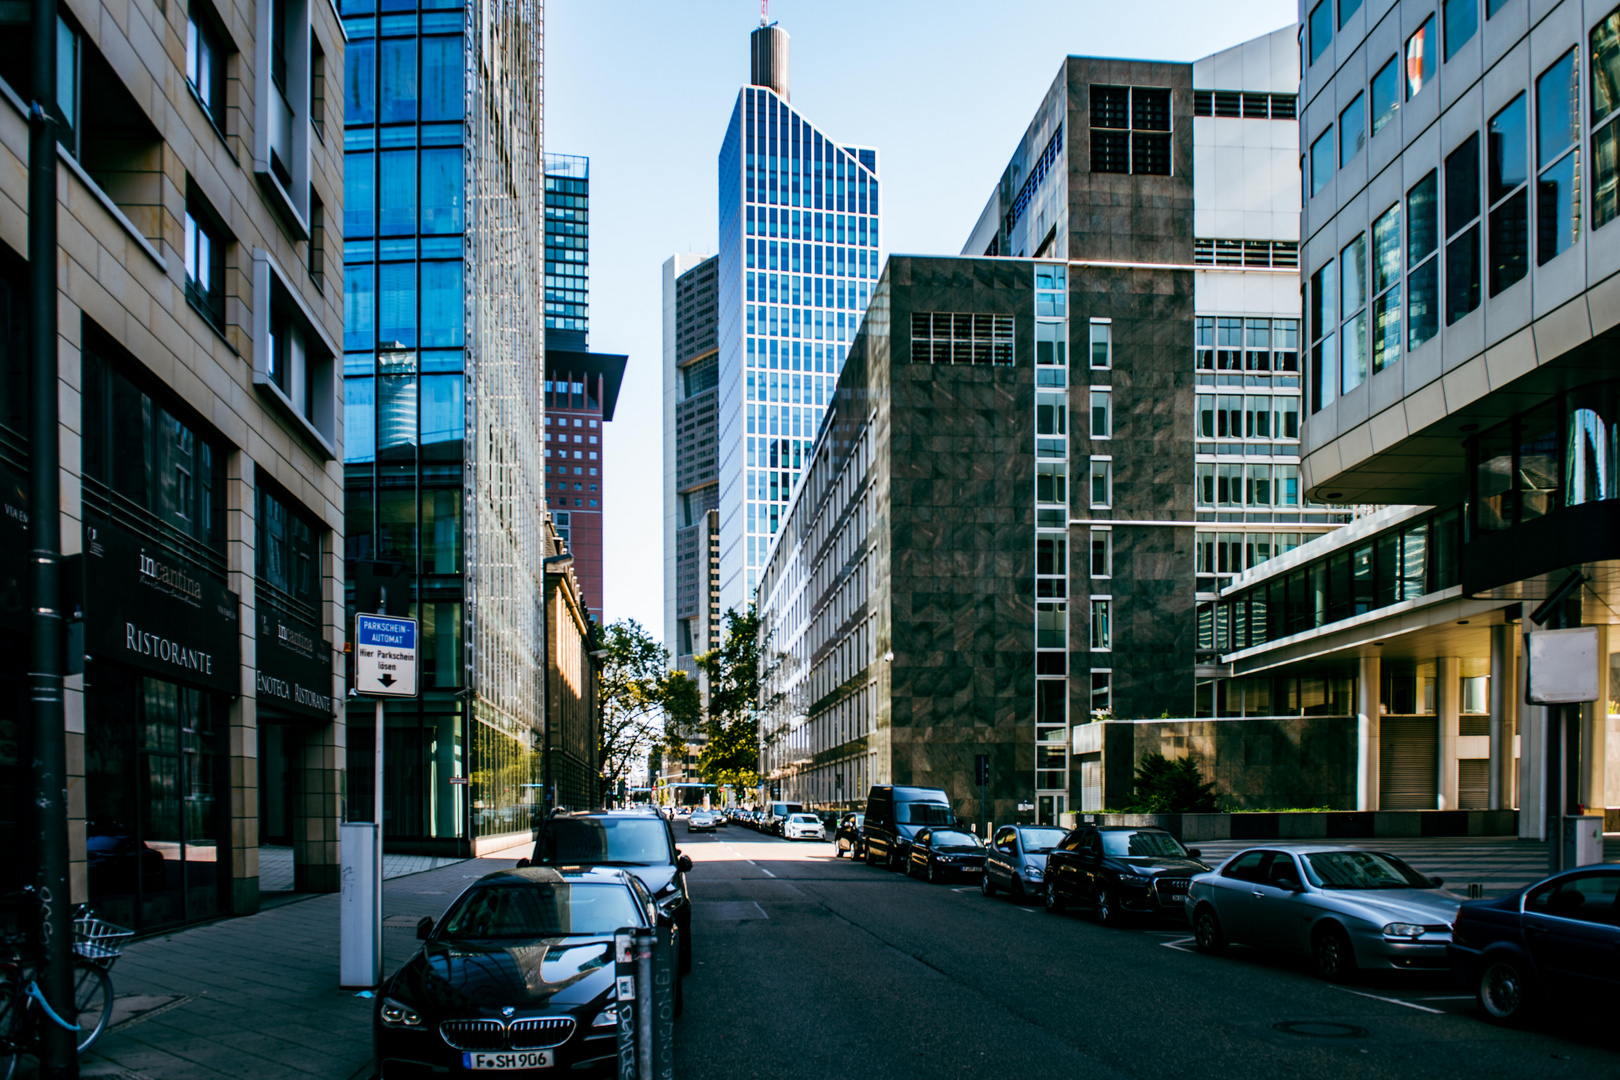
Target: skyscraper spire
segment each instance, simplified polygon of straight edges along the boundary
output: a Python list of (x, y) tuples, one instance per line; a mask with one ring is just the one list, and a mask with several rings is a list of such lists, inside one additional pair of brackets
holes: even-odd
[(751, 33), (751, 84), (770, 88), (785, 101), (789, 100), (789, 34), (778, 25), (767, 23), (765, 17), (765, 6), (769, 0), (762, 0), (762, 19), (760, 27)]

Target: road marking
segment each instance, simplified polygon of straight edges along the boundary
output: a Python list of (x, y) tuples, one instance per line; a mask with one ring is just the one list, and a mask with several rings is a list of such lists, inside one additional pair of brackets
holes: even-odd
[(1344, 987), (1332, 987), (1341, 991), (1353, 994), (1434, 1014), (1443, 1015), (1443, 1010), (1432, 1008), (1412, 1002), (1348, 989)]
[(979, 887), (969, 886), (964, 886), (962, 887), (954, 887), (950, 890), (958, 893), (967, 892), (976, 892), (981, 891)]
[(757, 867), (763, 873), (767, 876), (773, 878), (777, 876), (770, 871), (762, 867)]
[(1418, 999), (1424, 1001), (1443, 1001), (1466, 1000), (1475, 1000), (1475, 995), (1457, 995), (1453, 996), (1429, 996)]
[(1174, 941), (1162, 942), (1158, 943), (1163, 947), (1169, 948), (1191, 954), (1196, 954), (1195, 950), (1183, 947), (1189, 943), (1194, 943), (1197, 939), (1190, 937), (1184, 937)]

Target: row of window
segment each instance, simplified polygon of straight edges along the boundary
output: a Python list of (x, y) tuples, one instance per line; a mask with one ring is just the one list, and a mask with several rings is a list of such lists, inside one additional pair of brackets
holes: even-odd
[(1564, 508), (1620, 499), (1620, 384), (1610, 382), (1573, 390), (1474, 437), (1467, 445), (1471, 461), (1473, 528), (1479, 532), (1496, 532), (1556, 514)]
[(793, 274), (781, 274), (747, 271), (745, 275), (745, 299), (750, 303), (763, 303), (849, 310), (862, 310), (865, 304), (866, 287), (831, 277)]
[[(745, 341), (745, 367), (791, 370), (836, 372), (841, 369), (842, 358), (847, 355), (847, 346), (814, 342), (785, 341), (748, 337)], [(848, 316), (850, 334), (846, 334), (843, 324), (844, 316), (840, 315), (838, 325), (834, 326), (832, 314), (827, 314), (826, 332), (830, 338), (836, 335), (841, 340), (852, 335), (856, 316), (852, 314)]]
[(852, 151), (836, 146), (769, 91), (752, 87), (744, 89), (744, 192), (746, 201), (848, 212), (878, 214), (878, 187), (875, 154), (867, 150)]
[(1200, 532), (1195, 533), (1196, 573), (1203, 576), (1239, 574), (1294, 549), (1314, 535), (1295, 532), (1274, 533), (1266, 532)]
[(1238, 240), (1194, 238), (1194, 263), (1200, 265), (1259, 268), (1294, 269), (1298, 267), (1299, 248), (1298, 241)]
[(1300, 436), (1300, 398), (1283, 394), (1274, 395), (1198, 394), (1196, 398), (1197, 438), (1205, 439), (1281, 440), (1297, 442)]
[(1299, 509), (1302, 504), (1298, 465), (1225, 462), (1199, 462), (1195, 464), (1196, 490), (1196, 505), (1200, 508), (1230, 509), (1253, 508)]
[(1013, 316), (983, 313), (943, 313), (916, 312), (912, 314), (911, 345), (911, 361), (918, 362), (954, 364), (993, 364), (1012, 365), (1014, 356)]
[(345, 194), (344, 221), (346, 249), (349, 241), (378, 237), (461, 234), (465, 228), (464, 150), (455, 148), (350, 151), (345, 154)]
[(1251, 118), (1294, 121), (1297, 117), (1297, 94), (1246, 91), (1194, 90), (1194, 117)]
[(879, 259), (877, 250), (853, 249), (842, 246), (761, 239), (745, 240), (745, 263), (747, 267), (774, 271), (875, 279), (879, 268)]
[(745, 235), (873, 247), (878, 247), (879, 219), (875, 216), (827, 213), (793, 210), (749, 204), (745, 208)]
[[(751, 345), (760, 336), (771, 338), (803, 338), (815, 341), (850, 341), (854, 337), (859, 316), (853, 312), (848, 313), (790, 307), (744, 305), (744, 331)], [(750, 351), (759, 356), (765, 350), (761, 347)]]

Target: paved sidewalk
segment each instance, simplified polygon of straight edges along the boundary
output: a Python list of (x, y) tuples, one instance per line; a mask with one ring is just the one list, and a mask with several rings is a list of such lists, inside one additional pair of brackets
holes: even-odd
[[(325, 893), (248, 916), (169, 933), (128, 945), (113, 971), (116, 1002), (112, 1025), (81, 1063), (81, 1076), (149, 1080), (219, 1080), (249, 1076), (259, 1080), (344, 1080), (371, 1075), (371, 1000), (339, 988), (339, 896)], [(385, 882), (385, 970), (393, 972), (415, 951), (414, 923), (423, 915), (438, 916), (461, 889), (482, 874), (509, 867), (528, 851), (526, 847), (464, 861)]]

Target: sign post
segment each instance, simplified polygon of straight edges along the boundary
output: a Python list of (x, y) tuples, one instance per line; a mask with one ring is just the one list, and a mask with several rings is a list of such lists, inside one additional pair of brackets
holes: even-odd
[(376, 828), (374, 863), (374, 898), (370, 936), (374, 944), (375, 985), (380, 985), (383, 976), (382, 923), (384, 806), (383, 797), (385, 730), (384, 697), (410, 698), (418, 695), (417, 663), (418, 649), (416, 620), (383, 615), (361, 615), (356, 616), (355, 693), (374, 697), (374, 821)]
[(987, 809), (987, 786), (990, 775), (990, 759), (988, 754), (977, 754), (976, 759), (976, 778), (981, 790), (981, 816), (985, 838), (989, 836)]

